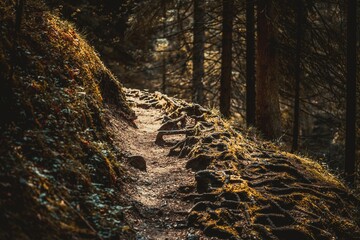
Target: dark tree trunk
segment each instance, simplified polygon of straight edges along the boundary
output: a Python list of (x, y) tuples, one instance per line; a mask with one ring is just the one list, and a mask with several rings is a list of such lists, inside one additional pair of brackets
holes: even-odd
[(303, 33), (304, 35), (303, 28), (303, 23), (305, 19), (304, 14), (304, 4), (302, 0), (296, 0), (296, 23), (297, 27), (296, 42), (295, 65), (295, 88), (294, 111), (293, 133), (292, 152), (298, 151), (299, 128), (300, 124), (300, 95), (301, 73), (301, 61), (302, 43)]
[[(162, 63), (162, 93), (166, 94), (167, 92), (167, 71), (166, 58), (167, 57), (163, 56)], [(164, 53), (163, 53), (164, 55), (166, 54)]]
[(204, 88), (203, 84), (204, 72), (204, 62), (205, 40), (205, 0), (194, 0), (194, 14), (193, 37), (193, 77), (192, 86), (193, 92), (192, 96), (195, 103), (204, 104)]
[(356, 34), (357, 30), (356, 25), (357, 12), (356, 14), (357, 5), (356, 0), (348, 0), (347, 3), (347, 58), (346, 69), (347, 73), (346, 78), (347, 78), (346, 91), (346, 122), (345, 165), (346, 180), (350, 183), (354, 183), (355, 174), (356, 158)]
[(16, 1), (15, 10), (15, 25), (13, 39), (11, 53), (11, 67), (9, 77), (9, 82), (14, 88), (17, 84), (17, 83), (14, 77), (14, 73), (15, 67), (18, 63), (17, 55), (18, 39), (19, 36), (21, 31), (21, 26), (23, 18), (25, 5), (25, 0), (18, 0)]
[(234, 0), (223, 0), (223, 4), (222, 37), (222, 44), (221, 67), (221, 74), (220, 97), (220, 111), (223, 116), (227, 118), (230, 117), (231, 97), (231, 88), (232, 66), (232, 43), (233, 21), (233, 14)]
[(247, 0), (246, 3), (246, 120), (248, 128), (255, 125), (255, 115), (256, 111), (255, 96), (255, 29), (254, 6), (254, 0)]
[[(162, 87), (161, 85), (162, 91), (165, 95), (166, 94), (167, 88), (167, 71), (166, 54), (166, 50), (164, 50), (162, 54)], [(166, 11), (166, 1), (164, 0), (162, 1), (163, 15), (163, 38), (167, 37), (166, 36), (166, 22), (167, 16)]]
[(16, 14), (15, 27), (15, 31), (17, 35), (20, 31), (23, 15), (24, 8), (25, 2), (25, 0), (17, 0), (16, 5)]
[(276, 31), (274, 24), (276, 21), (276, 17), (274, 13), (274, 0), (258, 0), (257, 15), (257, 73), (256, 96), (256, 113), (257, 117), (256, 122), (259, 129), (267, 139), (275, 139), (281, 136), (281, 120), (279, 100), (279, 84), (278, 71)]
[(10, 123), (16, 119), (16, 113), (13, 109), (15, 105), (15, 99), (14, 90), (18, 84), (14, 75), (15, 68), (18, 63), (17, 52), (18, 42), (18, 38), (20, 33), (24, 10), (25, 4), (25, 0), (17, 0), (15, 6), (15, 19), (13, 36), (11, 49), (10, 56), (11, 64), (7, 65), (5, 56), (1, 55), (0, 56), (0, 111), (3, 117), (0, 117), (0, 134), (4, 129), (1, 127)]

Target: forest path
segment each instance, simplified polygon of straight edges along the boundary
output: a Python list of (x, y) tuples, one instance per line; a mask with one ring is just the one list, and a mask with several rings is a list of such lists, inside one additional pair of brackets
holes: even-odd
[[(114, 142), (122, 149), (126, 149), (126, 154), (138, 158), (138, 156), (143, 157), (146, 162), (146, 171), (136, 170), (133, 176), (134, 181), (125, 185), (125, 193), (132, 202), (133, 211), (128, 211), (126, 218), (130, 220), (138, 235), (137, 239), (146, 240), (154, 239), (158, 240), (165, 239), (193, 239), (190, 237), (199, 234), (188, 228), (186, 219), (192, 204), (183, 200), (179, 188), (185, 189), (195, 185), (194, 173), (184, 167), (188, 159), (168, 156), (169, 151), (169, 147), (156, 145), (155, 142), (157, 131), (162, 124), (163, 114), (160, 110), (146, 106), (145, 102), (135, 96), (128, 96), (128, 101), (133, 104), (132, 109), (136, 112), (137, 118), (135, 122), (137, 129), (124, 124), (120, 119), (110, 116), (110, 129), (114, 135)], [(180, 140), (182, 136), (168, 137), (167, 140)]]
[[(353, 219), (357, 219), (360, 202), (337, 180), (316, 163), (304, 158), (274, 149), (258, 141), (248, 141), (218, 116), (196, 104), (190, 104), (172, 99), (159, 93), (151, 93), (135, 90), (127, 90), (128, 100), (138, 117), (135, 128), (125, 123), (115, 110), (109, 113), (109, 129), (113, 134), (114, 143), (118, 145), (129, 164), (124, 164), (126, 173), (122, 192), (123, 206), (131, 206), (125, 213), (126, 222), (134, 228), (138, 240), (172, 240), (181, 239), (185, 240), (216, 239), (270, 239), (274, 240), (303, 239), (332, 239), (336, 236), (342, 239), (358, 239), (359, 227)], [(135, 170), (146, 160), (147, 171)], [(172, 148), (165, 146), (177, 142)], [(162, 146), (155, 144), (156, 139)], [(178, 157), (170, 157), (169, 153)], [(194, 172), (186, 169), (191, 168)]]

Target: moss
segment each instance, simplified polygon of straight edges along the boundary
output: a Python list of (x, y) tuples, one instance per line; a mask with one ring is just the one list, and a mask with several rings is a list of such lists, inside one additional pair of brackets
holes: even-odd
[[(40, 239), (101, 238), (101, 234), (129, 237), (134, 232), (121, 230), (127, 223), (120, 218), (121, 213), (111, 208), (120, 204), (118, 196), (113, 193), (119, 189), (120, 178), (124, 177), (118, 161), (120, 154), (111, 143), (109, 136), (104, 127), (106, 123), (103, 112), (107, 105), (115, 106), (125, 121), (133, 120), (134, 114), (127, 104), (120, 83), (103, 64), (98, 55), (69, 22), (64, 21), (48, 10), (41, 0), (28, 0), (26, 4), (23, 23), (18, 38), (14, 39), (14, 1), (0, 1), (0, 23), (1, 27), (0, 50), (1, 83), (9, 94), (0, 105), (1, 115), (11, 113), (9, 120), (0, 122), (1, 141), (0, 160), (0, 194), (7, 197), (0, 200), (0, 222), (7, 222), (0, 225), (0, 239)], [(98, 221), (99, 206), (107, 206), (101, 210), (104, 221)]]
[[(339, 179), (332, 175), (315, 161), (285, 152), (280, 151), (274, 144), (262, 141), (253, 137), (244, 137), (242, 133), (234, 130), (229, 122), (222, 120), (216, 113), (205, 110), (195, 116), (193, 112), (196, 105), (186, 104), (157, 93), (153, 96), (158, 100), (157, 104), (164, 110), (172, 121), (182, 114), (187, 114), (188, 118), (193, 118), (199, 131), (189, 132), (187, 138), (195, 138), (199, 140), (194, 144), (190, 145), (184, 139), (182, 149), (189, 148), (187, 156), (191, 159), (212, 159), (211, 163), (200, 169), (196, 169), (197, 193), (196, 201), (202, 202), (202, 208), (190, 213), (192, 225), (200, 227), (209, 235), (216, 237), (223, 236), (230, 238), (239, 236), (243, 239), (329, 239), (335, 236), (340, 239), (355, 239), (360, 232), (358, 221), (360, 202), (349, 189), (344, 186)], [(223, 176), (222, 185), (204, 173), (210, 173), (214, 176)]]

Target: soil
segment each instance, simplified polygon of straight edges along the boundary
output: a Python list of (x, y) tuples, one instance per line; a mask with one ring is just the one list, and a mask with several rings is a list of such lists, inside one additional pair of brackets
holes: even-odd
[[(127, 217), (137, 233), (137, 239), (147, 240), (154, 239), (159, 240), (164, 239), (210, 239), (205, 237), (197, 230), (187, 227), (187, 217), (192, 206), (192, 202), (182, 200), (182, 196), (188, 191), (194, 189), (195, 184), (194, 173), (184, 167), (189, 158), (168, 157), (169, 147), (156, 145), (155, 142), (157, 131), (162, 124), (163, 115), (161, 111), (157, 109), (146, 107), (142, 101), (137, 98), (131, 97), (127, 100), (134, 103), (133, 109), (136, 113), (137, 117), (135, 121), (137, 128), (132, 127), (126, 124), (120, 119), (114, 115), (110, 116), (110, 130), (114, 136), (114, 141), (122, 150), (126, 149), (126, 155), (131, 156), (142, 156), (146, 162), (146, 171), (141, 171), (135, 168), (131, 171), (135, 173), (131, 182), (126, 184), (123, 195), (127, 195), (132, 206), (132, 210), (127, 211)], [(168, 137), (167, 140), (179, 140), (183, 136)]]
[(339, 181), (328, 173), (319, 165), (307, 159), (281, 151), (261, 143), (247, 141), (237, 132), (230, 128), (216, 115), (198, 105), (179, 102), (158, 93), (151, 94), (135, 90), (127, 90), (128, 101), (132, 104), (138, 118), (133, 125), (126, 124), (122, 118), (116, 115), (116, 111), (110, 111), (108, 130), (113, 133), (113, 140), (124, 155), (124, 183), (121, 195), (124, 200), (122, 206), (129, 206), (125, 212), (125, 220), (134, 230), (136, 240), (163, 239), (184, 239), (189, 240), (212, 239), (277, 239), (281, 240), (294, 239), (331, 239), (335, 236), (340, 239), (358, 239), (359, 228), (354, 220), (358, 214), (359, 201), (347, 191)]

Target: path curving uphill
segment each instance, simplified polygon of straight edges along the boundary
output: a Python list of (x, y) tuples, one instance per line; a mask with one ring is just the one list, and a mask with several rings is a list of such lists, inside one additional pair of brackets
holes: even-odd
[[(131, 153), (143, 156), (148, 164), (148, 172), (141, 173), (135, 189), (129, 193), (142, 206), (138, 207), (145, 220), (138, 219), (135, 225), (143, 234), (144, 239), (196, 239), (204, 234), (212, 239), (260, 239), (281, 240), (296, 239), (307, 240), (360, 239), (359, 217), (360, 201), (336, 178), (314, 161), (281, 151), (266, 143), (247, 139), (214, 113), (196, 104), (191, 104), (168, 97), (159, 93), (151, 93), (128, 89), (127, 95), (139, 117), (137, 124), (138, 128), (132, 131), (143, 133), (140, 139), (133, 139), (137, 148), (130, 149)], [(141, 211), (151, 211), (151, 206), (156, 206), (157, 213), (145, 214)], [(164, 222), (168, 225), (164, 227), (156, 225)], [(186, 226), (184, 226), (184, 213), (186, 213)], [(182, 230), (176, 230), (176, 226), (181, 226)], [(167, 200), (168, 204), (160, 205)], [(169, 186), (169, 191), (163, 191)], [(194, 229), (202, 230), (197, 233)], [(173, 194), (168, 199), (169, 193)]]

